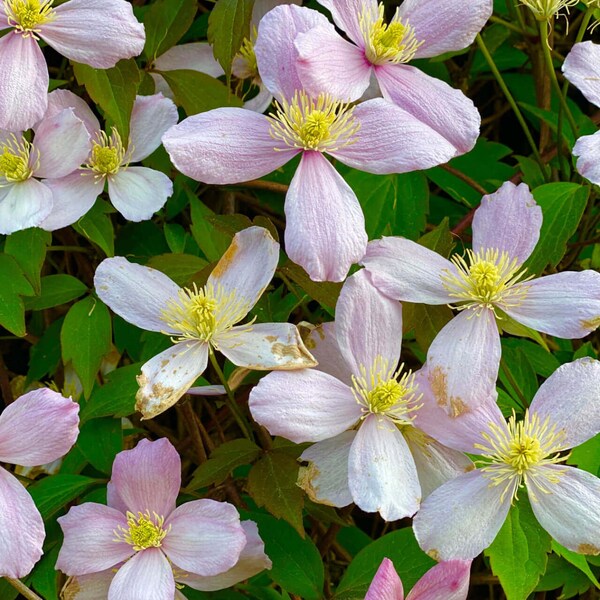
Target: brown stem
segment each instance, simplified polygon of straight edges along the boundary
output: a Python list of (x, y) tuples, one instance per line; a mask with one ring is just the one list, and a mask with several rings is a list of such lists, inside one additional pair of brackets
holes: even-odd
[(477, 182), (467, 175), (460, 171), (452, 167), (448, 164), (439, 165), (440, 167), (451, 174), (460, 179), (471, 187), (476, 191), (482, 195), (488, 194), (488, 191), (484, 188)]
[(3, 359), (2, 355), (0, 355), (0, 391), (1, 391), (5, 406), (7, 406), (12, 403), (14, 399), (11, 388), (7, 369)]
[(192, 442), (196, 455), (198, 461), (197, 464), (200, 465), (207, 461), (208, 457), (198, 428), (193, 407), (189, 401), (186, 401), (180, 408), (183, 415), (185, 424), (190, 434)]
[(260, 189), (273, 192), (282, 194), (286, 194), (289, 188), (288, 185), (275, 182), (268, 181), (262, 180), (252, 180), (239, 185), (242, 187), (253, 189)]

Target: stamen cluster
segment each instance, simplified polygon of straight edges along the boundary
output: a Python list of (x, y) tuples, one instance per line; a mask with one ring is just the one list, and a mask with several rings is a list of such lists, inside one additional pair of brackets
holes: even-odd
[(31, 177), (39, 164), (39, 154), (32, 144), (23, 138), (20, 140), (12, 133), (10, 137), (0, 148), (0, 187), (13, 183), (17, 183), (25, 181)]
[(9, 24), (17, 30), (23, 33), (25, 37), (37, 37), (35, 34), (40, 32), (40, 26), (46, 23), (53, 21), (56, 17), (53, 11), (52, 5), (54, 0), (4, 0), (3, 3)]
[(129, 160), (133, 148), (126, 149), (123, 144), (119, 132), (113, 127), (110, 137), (103, 131), (98, 132), (92, 146), (89, 162), (85, 167), (97, 173), (98, 178), (117, 174), (121, 168), (127, 167)]
[(124, 542), (132, 546), (136, 552), (152, 547), (160, 547), (164, 539), (169, 532), (171, 527), (164, 529), (164, 517), (159, 516), (155, 511), (152, 516), (148, 510), (144, 513), (138, 511), (137, 516), (129, 511), (126, 514), (128, 528), (120, 527), (114, 532), (116, 537), (114, 541)]

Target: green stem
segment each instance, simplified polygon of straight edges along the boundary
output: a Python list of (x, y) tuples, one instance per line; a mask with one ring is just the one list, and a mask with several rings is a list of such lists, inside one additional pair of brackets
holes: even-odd
[(24, 584), (18, 579), (12, 579), (7, 577), (6, 580), (23, 596), (28, 600), (44, 600), (31, 590)]
[(235, 399), (235, 397), (219, 364), (213, 351), (209, 350), (209, 356), (211, 363), (226, 391), (227, 395), (227, 405), (243, 433), (246, 438), (253, 441), (253, 435), (251, 430)]

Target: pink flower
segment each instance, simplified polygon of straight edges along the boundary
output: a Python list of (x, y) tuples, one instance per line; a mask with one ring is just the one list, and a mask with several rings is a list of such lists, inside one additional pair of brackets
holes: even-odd
[(84, 125), (71, 109), (59, 110), (36, 125), (33, 142), (29, 142), (22, 133), (12, 133), (0, 130), (0, 233), (8, 234), (31, 227), (39, 226), (52, 210), (57, 200), (53, 193), (53, 179), (66, 176), (76, 170), (87, 156), (89, 145), (89, 135)]
[(147, 418), (152, 418), (173, 405), (205, 370), (210, 352), (218, 350), (236, 365), (252, 369), (296, 369), (317, 364), (304, 346), (296, 326), (289, 323), (266, 323), (237, 325), (256, 303), (272, 278), (279, 258), (279, 246), (265, 228), (251, 227), (236, 234), (231, 245), (212, 272), (204, 288), (180, 288), (169, 277), (154, 269), (131, 263), (121, 257), (105, 259), (98, 267), (94, 279), (97, 295), (121, 317), (142, 329), (161, 332), (170, 336), (175, 345), (156, 356), (143, 365), (136, 407)]
[[(55, 460), (65, 455), (76, 441), (79, 431), (79, 405), (53, 391), (45, 388), (30, 392), (20, 397), (7, 407), (0, 416), (0, 462), (17, 464), (23, 466), (38, 466)], [(45, 536), (43, 520), (30, 495), (19, 481), (5, 469), (0, 468), (0, 530), (2, 534), (2, 543), (0, 547), (0, 577), (21, 578), (29, 573), (42, 554), (42, 546)]]
[(459, 476), (436, 489), (423, 503), (413, 523), (415, 534), (421, 547), (437, 560), (471, 559), (490, 545), (499, 531), (520, 488), (525, 486), (534, 513), (542, 527), (558, 542), (569, 549), (582, 554), (600, 554), (600, 479), (588, 472), (562, 464), (569, 456), (563, 452), (580, 444), (600, 433), (600, 361), (585, 358), (559, 367), (540, 387), (522, 421), (516, 421), (514, 414), (507, 424), (495, 402), (487, 402), (478, 409), (456, 419), (451, 418), (438, 406), (434, 397), (424, 384), (423, 412), (429, 415), (427, 431), (450, 447), (482, 456), (478, 469)]
[(297, 53), (293, 42), (298, 34), (329, 21), (318, 12), (292, 5), (281, 5), (270, 11), (260, 22), (255, 52), (261, 79), (278, 101), (277, 111), (267, 116), (239, 108), (221, 108), (189, 117), (166, 133), (163, 142), (175, 166), (183, 173), (197, 180), (214, 184), (237, 183), (261, 177), (279, 168), (298, 154), (302, 157), (286, 197), (286, 220), (285, 245), (288, 256), (303, 267), (313, 280), (343, 281), (351, 265), (363, 256), (367, 241), (362, 210), (353, 191), (324, 156), (325, 153), (352, 167), (373, 173), (399, 173), (427, 168), (447, 161), (455, 155), (455, 148), (442, 136), (397, 106), (380, 98), (352, 107), (324, 93), (306, 94), (296, 71)]
[(131, 4), (123, 0), (70, 0), (56, 7), (52, 6), (54, 0), (1, 0), (0, 5), (0, 31), (11, 27), (11, 32), (0, 39), (0, 128), (15, 132), (30, 129), (46, 112), (49, 78), (46, 63), (37, 41), (40, 37), (62, 55), (72, 60), (102, 69), (113, 67), (119, 60), (139, 55), (143, 49), (145, 41), (144, 27), (134, 17)]
[[(599, 107), (600, 105), (600, 46), (590, 41), (575, 44), (565, 60), (562, 69), (566, 78), (578, 88), (590, 102)], [(594, 134), (580, 137), (573, 148), (573, 154), (578, 157), (577, 164), (577, 171), (594, 184), (600, 184), (600, 131)]]
[(369, 272), (376, 287), (391, 298), (411, 302), (431, 304), (452, 304), (460, 313), (442, 329), (429, 348), (427, 358), (429, 381), (438, 403), (455, 416), (461, 415), (494, 394), (501, 352), (497, 318), (501, 325), (504, 312), (519, 323), (538, 331), (565, 338), (581, 338), (600, 326), (600, 274), (591, 270), (580, 272), (563, 272), (531, 280), (522, 265), (531, 254), (539, 239), (542, 214), (527, 186), (507, 182), (495, 193), (484, 197), (473, 219), (473, 250), (467, 250), (467, 256), (454, 255), (450, 261), (416, 243), (406, 239), (390, 237), (371, 242), (362, 263)]
[[(448, 561), (434, 566), (417, 582), (405, 600), (466, 600), (469, 588), (470, 566), (472, 561)], [(371, 584), (364, 600), (404, 600), (404, 592), (402, 583), (392, 563), (388, 558), (384, 558)]]
[[(254, 567), (246, 570), (255, 572), (270, 565), (253, 524), (242, 526), (237, 510), (230, 504), (206, 499), (188, 502), (176, 507), (181, 481), (181, 467), (179, 454), (166, 438), (153, 442), (143, 440), (132, 450), (120, 452), (115, 458), (111, 480), (108, 485), (108, 506), (92, 503), (72, 507), (66, 515), (58, 519), (64, 534), (64, 543), (60, 551), (56, 567), (69, 575), (80, 577), (85, 583), (85, 576), (91, 576), (89, 586), (108, 585), (107, 600), (145, 600), (150, 597), (160, 600), (173, 600), (175, 593), (175, 581), (182, 581), (192, 587), (207, 585), (197, 589), (216, 589), (230, 585), (232, 571), (237, 568), (240, 576), (250, 576), (242, 573), (245, 560), (252, 555)], [(242, 556), (247, 544), (251, 549)]]
[(319, 368), (267, 374), (250, 393), (249, 406), (254, 419), (275, 435), (280, 435), (297, 443), (317, 442), (302, 454), (301, 458), (311, 463), (300, 476), (300, 484), (315, 501), (343, 507), (354, 501), (363, 511), (380, 513), (383, 518), (390, 521), (413, 515), (417, 511), (422, 495), (428, 493), (447, 480), (472, 468), (472, 463), (461, 453), (445, 448), (412, 425), (420, 407), (420, 393), (413, 374), (399, 365), (402, 327), (401, 305), (384, 296), (373, 287), (366, 272), (362, 271), (347, 279), (336, 306), (336, 320), (314, 333), (308, 344), (319, 361)]
[(115, 128), (110, 136), (101, 130), (99, 122), (87, 104), (70, 91), (57, 90), (49, 94), (49, 104), (45, 119), (69, 106), (84, 123), (91, 137), (88, 142), (86, 155), (78, 166), (86, 163), (83, 168), (53, 180), (50, 185), (55, 197), (53, 209), (40, 226), (51, 231), (70, 225), (87, 213), (104, 189), (105, 181), (108, 185), (108, 195), (116, 209), (129, 221), (138, 221), (149, 219), (163, 206), (173, 190), (173, 183), (164, 173), (142, 166), (130, 166), (131, 162), (141, 161), (159, 147), (162, 134), (178, 121), (178, 113), (174, 103), (160, 94), (137, 97), (132, 111), (129, 142), (124, 144)]

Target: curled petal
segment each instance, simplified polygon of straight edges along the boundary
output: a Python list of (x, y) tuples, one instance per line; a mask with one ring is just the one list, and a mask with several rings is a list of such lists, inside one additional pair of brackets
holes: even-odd
[(115, 574), (112, 568), (96, 573), (74, 577), (70, 577), (61, 591), (62, 597), (69, 600), (106, 600), (112, 580)]
[(372, 11), (377, 9), (377, 0), (319, 0), (319, 3), (331, 12), (334, 23), (347, 34), (350, 39), (356, 43), (359, 47), (364, 48), (364, 43), (363, 34), (360, 23), (360, 16), (363, 11)]

